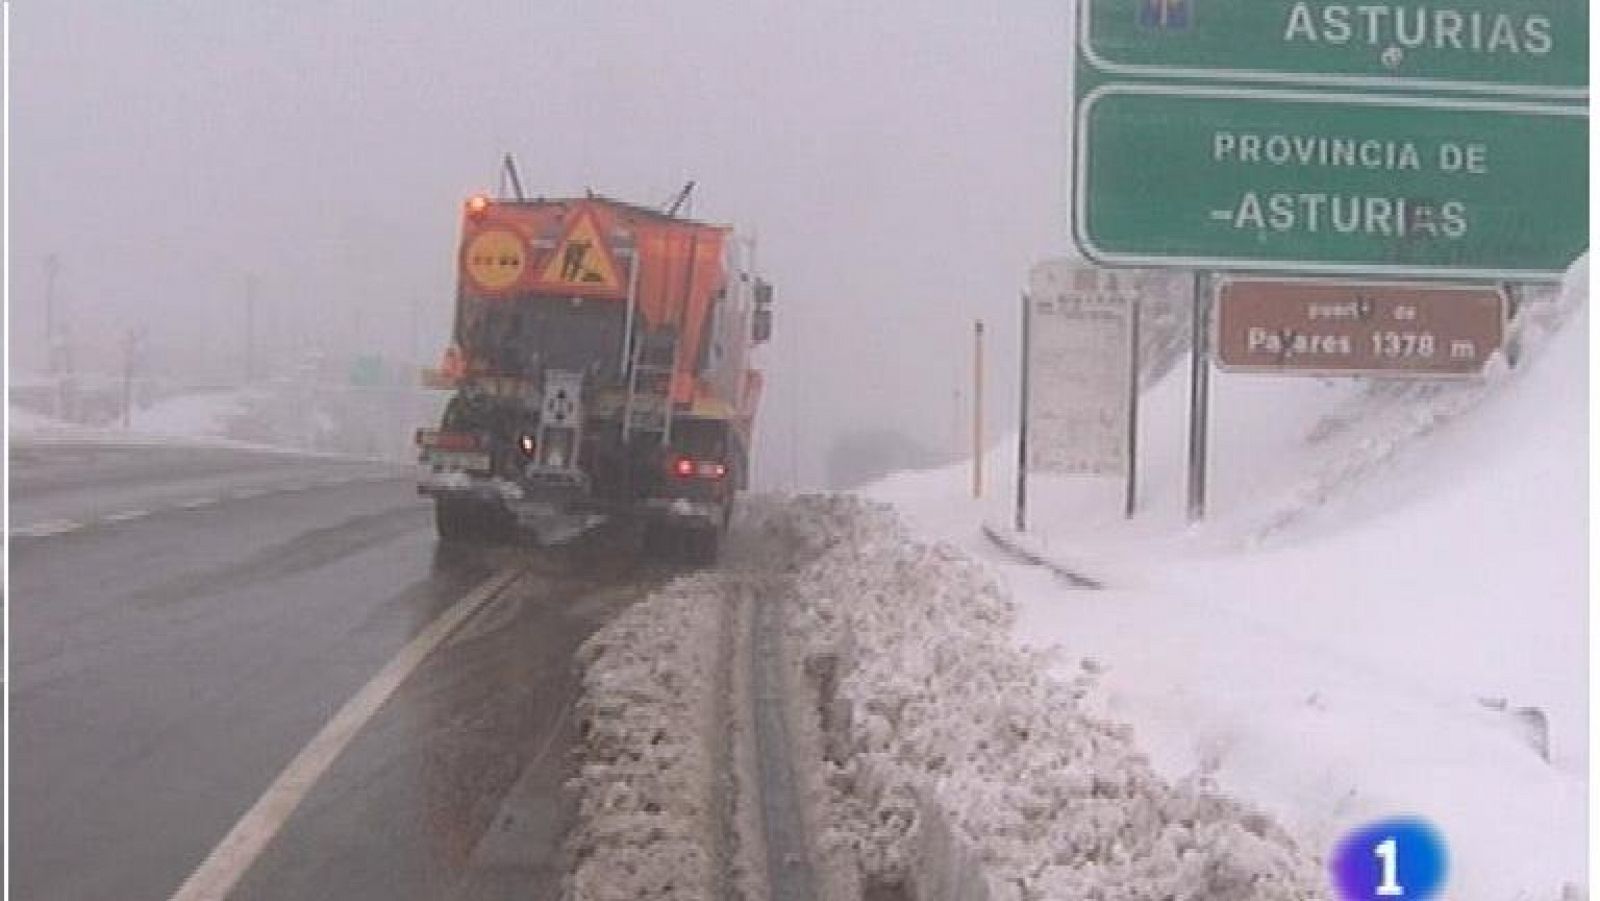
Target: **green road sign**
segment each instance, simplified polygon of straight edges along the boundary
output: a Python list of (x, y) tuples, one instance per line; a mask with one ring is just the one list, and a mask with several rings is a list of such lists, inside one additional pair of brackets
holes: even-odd
[(1087, 256), (1101, 264), (1306, 273), (1342, 273), (1519, 280), (1558, 278), (1587, 245), (1587, 118), (1583, 106), (1488, 100), (1448, 100), (1387, 95), (1348, 95), (1242, 88), (1121, 84), (1099, 86), (1080, 99), (1077, 107), (1074, 237)]
[(1588, 96), (1588, 0), (1451, 0), (1446, 4), (1309, 2), (1305, 0), (1080, 0), (1079, 54), (1091, 67), (1107, 75), (1181, 79), (1192, 78), (1374, 89), (1441, 90), (1484, 92), (1507, 96), (1577, 99)]

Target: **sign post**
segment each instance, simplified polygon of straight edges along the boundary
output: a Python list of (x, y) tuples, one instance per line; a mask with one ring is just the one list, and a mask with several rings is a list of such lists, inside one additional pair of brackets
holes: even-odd
[(1031, 303), (1027, 292), (1021, 295), (1020, 388), (1020, 401), (1015, 518), (1015, 530), (1020, 533), (1026, 531), (1026, 513), (1027, 491), (1029, 396), (1030, 366), (1030, 342), (1029, 338), (1031, 311)]
[(1208, 324), (1210, 317), (1210, 279), (1207, 273), (1195, 272), (1193, 276), (1193, 317), (1192, 321), (1189, 428), (1188, 489), (1187, 518), (1192, 523), (1204, 518), (1206, 503), (1206, 464), (1209, 391), (1209, 350), (1207, 346)]
[(1129, 323), (1126, 437), (1126, 480), (1124, 514), (1126, 520), (1133, 517), (1136, 505), (1138, 418), (1140, 387), (1140, 341), (1141, 297), (1135, 293), (1129, 300)]
[(1024, 311), (1023, 436), (1019, 462), (1019, 499), (1024, 496), (1027, 474), (1042, 473), (1127, 477), (1124, 509), (1130, 516), (1134, 499), (1137, 375), (1137, 292), (1119, 287), (1118, 275), (1081, 262), (1055, 259), (1035, 265), (1030, 273)]

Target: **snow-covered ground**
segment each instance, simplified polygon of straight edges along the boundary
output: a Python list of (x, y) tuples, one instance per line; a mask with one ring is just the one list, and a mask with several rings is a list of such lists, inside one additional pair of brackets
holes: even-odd
[[(1184, 505), (1186, 373), (1180, 368), (1146, 394), (1139, 516), (1124, 521), (1117, 480), (1034, 479), (1029, 531), (1011, 534), (1010, 467), (991, 465), (986, 499), (972, 501), (967, 467), (898, 474), (851, 496), (747, 500), (737, 526), (747, 603), (782, 610), (788, 720), (820, 884), (874, 897), (1238, 901), (1330, 897), (1325, 861), (1342, 835), (1378, 819), (1417, 814), (1438, 826), (1451, 850), (1447, 897), (1455, 901), (1576, 901), (1587, 896), (1587, 410), (1588, 354), (1587, 264), (1578, 265), (1561, 296), (1524, 309), (1517, 366), (1498, 362), (1480, 381), (1437, 383), (1215, 376), (1209, 517), (1190, 525)], [(711, 882), (730, 839), (715, 826), (716, 736), (737, 730), (712, 711), (731, 664), (718, 661), (713, 611), (729, 609), (724, 574), (681, 579), (599, 634), (585, 652), (587, 753), (577, 878), (582, 897), (686, 896)], [(1100, 591), (1073, 587), (1045, 567), (1019, 562), (1018, 549), (1104, 583)], [(1013, 548), (1004, 552), (982, 532), (985, 525)]]
[(299, 452), (303, 449), (286, 445), (242, 440), (232, 437), (231, 425), (245, 416), (246, 405), (243, 391), (212, 391), (175, 396), (132, 411), (129, 425), (93, 425), (63, 420), (12, 402), (8, 411), (8, 435), (13, 444), (68, 444), (197, 445), (268, 451)]
[(9, 406), (9, 433), (12, 441), (28, 443), (48, 442), (193, 443), (312, 454), (406, 461), (414, 459), (412, 435), (417, 427), (436, 423), (447, 398), (442, 392), (395, 388), (357, 388), (278, 380), (249, 387), (180, 393), (133, 406), (126, 429), (119, 420), (108, 424), (89, 425), (61, 420), (12, 400)]
[(1575, 267), (1561, 297), (1526, 309), (1521, 359), (1515, 368), (1495, 367), (1482, 382), (1441, 385), (1213, 375), (1209, 516), (1193, 527), (1184, 521), (1187, 374), (1181, 367), (1145, 396), (1141, 434), (1141, 501), (1136, 519), (1123, 521), (1119, 480), (1034, 478), (1030, 486), (1030, 526), (1018, 543), (1106, 583), (1106, 591), (1072, 590), (1043, 569), (1009, 562), (978, 534), (979, 523), (1009, 528), (1013, 449), (1000, 448), (982, 501), (972, 501), (967, 467), (893, 475), (864, 492), (897, 507), (918, 532), (986, 557), (1020, 610), (1011, 637), (1025, 647), (1063, 649), (1053, 673), (1064, 684), (1080, 676), (1080, 657), (1103, 671), (1084, 700), (1103, 716), (1132, 725), (1135, 742), (1169, 780), (1209, 783), (1266, 811), (1305, 848), (1324, 856), (1346, 830), (1393, 814), (1419, 814), (1439, 826), (1452, 852), (1448, 897), (1457, 901), (1554, 901), (1586, 890), (1588, 769), (1587, 262)]
[(226, 436), (233, 421), (245, 416), (245, 398), (238, 391), (219, 391), (178, 396), (145, 407), (132, 410), (130, 416), (130, 428), (139, 432), (158, 435), (220, 437)]
[(61, 442), (110, 442), (144, 444), (191, 443), (239, 445), (227, 438), (229, 421), (240, 414), (243, 404), (237, 391), (190, 394), (172, 398), (132, 411), (128, 429), (119, 425), (92, 425), (61, 419), (13, 402), (8, 407), (8, 428), (10, 440), (20, 443)]

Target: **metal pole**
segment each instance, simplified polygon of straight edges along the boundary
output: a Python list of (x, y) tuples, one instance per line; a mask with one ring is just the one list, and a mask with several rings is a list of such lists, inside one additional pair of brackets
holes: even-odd
[(523, 189), (513, 156), (510, 152), (505, 152), (502, 163), (502, 177), (500, 191), (503, 199), (505, 193), (504, 188), (508, 178), (515, 193), (516, 200), (520, 202), (525, 200)]
[(1132, 519), (1135, 510), (1137, 491), (1137, 449), (1140, 388), (1140, 334), (1141, 298), (1137, 293), (1132, 296), (1130, 303), (1130, 327), (1127, 418), (1125, 518)]
[(127, 431), (131, 426), (132, 383), (135, 353), (136, 337), (134, 329), (130, 328), (125, 335), (124, 348), (125, 354), (123, 378), (122, 405), (122, 428)]
[(983, 321), (975, 319), (974, 334), (973, 439), (973, 498), (982, 497), (983, 435), (982, 421), (983, 417)]
[(255, 317), (256, 279), (255, 275), (247, 275), (245, 285), (245, 355), (244, 380), (247, 385), (253, 383), (255, 371)]
[[(47, 353), (53, 354), (56, 330), (55, 325), (55, 286), (59, 268), (59, 259), (55, 253), (46, 255), (44, 263), (46, 280), (44, 301), (45, 305), (45, 342)], [(55, 360), (51, 359), (47, 361), (53, 373)]]
[(1029, 412), (1030, 321), (1031, 317), (1031, 305), (1029, 296), (1024, 292), (1021, 296), (1022, 309), (1021, 322), (1021, 355), (1020, 396), (1015, 527), (1019, 533), (1026, 531), (1027, 473), (1027, 459)]
[[(409, 353), (409, 360), (414, 367), (420, 367), (422, 363), (420, 351), (419, 336), (419, 324), (420, 316), (418, 299), (414, 297), (410, 300), (409, 309), (410, 314), (409, 321), (410, 330)], [(415, 383), (414, 375), (411, 381)]]
[(1502, 301), (1502, 338), (1506, 363), (1509, 368), (1515, 369), (1519, 362), (1521, 347), (1521, 315), (1522, 297), (1518, 284), (1507, 281), (1499, 284)]
[(65, 406), (64, 394), (65, 390), (61, 377), (60, 355), (57, 347), (55, 297), (55, 288), (59, 265), (59, 260), (56, 254), (52, 253), (46, 256), (44, 265), (46, 278), (45, 295), (45, 331), (46, 371), (52, 382), (52, 416), (62, 420)]
[(1208, 273), (1196, 271), (1193, 277), (1193, 313), (1192, 324), (1188, 494), (1187, 518), (1192, 523), (1204, 518), (1206, 503), (1206, 457), (1208, 402), (1209, 353), (1208, 345), (1210, 302), (1210, 285)]

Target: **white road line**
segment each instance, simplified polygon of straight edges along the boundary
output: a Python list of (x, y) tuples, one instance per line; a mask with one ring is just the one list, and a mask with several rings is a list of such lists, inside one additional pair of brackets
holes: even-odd
[(512, 566), (491, 577), (438, 616), (414, 638), (335, 714), (299, 753), (173, 895), (171, 901), (223, 901), (339, 754), (407, 677), (452, 631), (523, 573), (523, 568)]
[(13, 537), (32, 538), (40, 538), (63, 534), (75, 531), (84, 527), (85, 523), (69, 520), (50, 520), (43, 522), (14, 528), (11, 533)]
[(229, 492), (228, 497), (235, 500), (245, 500), (263, 496), (271, 492), (267, 489), (243, 489)]
[(101, 518), (101, 522), (106, 523), (120, 523), (135, 520), (150, 515), (151, 511), (143, 509), (131, 509), (106, 515)]
[(203, 508), (217, 504), (221, 498), (213, 497), (203, 497), (201, 498), (194, 498), (182, 501), (174, 505), (174, 509), (187, 510), (191, 510)]

